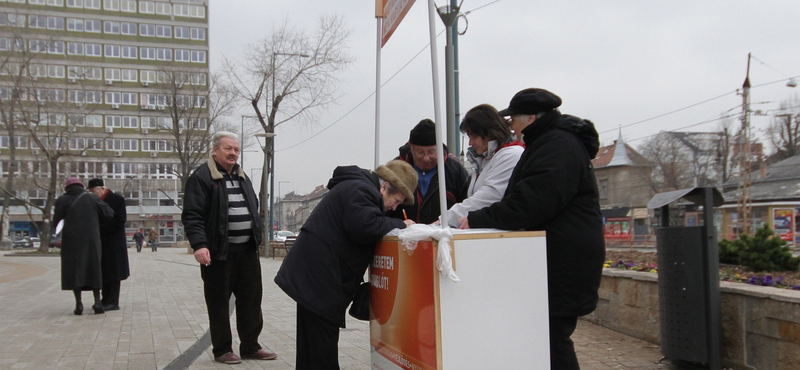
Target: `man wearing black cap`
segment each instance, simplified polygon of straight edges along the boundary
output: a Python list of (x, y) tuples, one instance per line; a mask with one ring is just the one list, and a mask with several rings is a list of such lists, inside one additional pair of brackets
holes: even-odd
[(520, 91), (512, 99), (508, 108), (498, 112), (502, 116), (510, 116), (510, 124), (518, 139), (524, 140), (526, 148), (515, 168), (502, 200), (483, 209), (471, 212), (460, 220), (461, 228), (493, 228), (511, 230), (545, 230), (547, 249), (550, 344), (551, 369), (567, 370), (580, 369), (571, 336), (577, 324), (577, 318), (595, 311), (598, 300), (598, 291), (605, 255), (603, 229), (597, 186), (591, 163), (599, 148), (598, 135), (592, 123), (573, 116), (563, 115), (555, 108), (561, 106), (561, 98), (546, 90), (533, 88)]
[(114, 212), (113, 218), (100, 221), (101, 244), (102, 288), (102, 303), (105, 311), (120, 310), (119, 301), (121, 281), (126, 279), (130, 274), (127, 250), (127, 238), (125, 233), (126, 215), (126, 206), (124, 197), (107, 189), (102, 179), (96, 178), (88, 181), (88, 189), (109, 205)]
[[(429, 224), (438, 220), (441, 213), (439, 197), (438, 166), (438, 153), (436, 149), (436, 128), (434, 122), (429, 119), (423, 119), (411, 130), (408, 143), (399, 148), (399, 155), (396, 159), (401, 159), (409, 163), (417, 172), (419, 180), (418, 186), (415, 192), (415, 203), (410, 206), (404, 206), (391, 213), (392, 217), (407, 218), (419, 223)], [(444, 166), (446, 187), (447, 209), (466, 199), (469, 185), (469, 175), (457, 157), (448, 153), (445, 146), (444, 151)]]

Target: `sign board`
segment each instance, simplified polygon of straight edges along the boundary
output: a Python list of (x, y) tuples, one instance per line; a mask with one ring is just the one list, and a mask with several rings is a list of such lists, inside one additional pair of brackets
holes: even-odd
[(783, 240), (791, 243), (794, 239), (793, 231), (794, 227), (794, 209), (790, 208), (773, 208), (773, 215), (772, 226), (776, 236), (778, 236)]
[[(382, 9), (376, 9), (376, 16), (383, 19), (381, 41), (381, 47), (383, 47), (396, 29), (413, 4), (415, 0), (383, 0)], [(381, 8), (380, 0), (376, 4), (376, 8)]]

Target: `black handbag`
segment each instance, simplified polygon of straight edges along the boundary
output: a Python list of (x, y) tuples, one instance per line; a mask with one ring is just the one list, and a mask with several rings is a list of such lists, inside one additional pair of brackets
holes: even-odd
[(366, 282), (362, 282), (358, 287), (349, 310), (349, 315), (359, 320), (370, 321), (369, 290), (370, 283)]

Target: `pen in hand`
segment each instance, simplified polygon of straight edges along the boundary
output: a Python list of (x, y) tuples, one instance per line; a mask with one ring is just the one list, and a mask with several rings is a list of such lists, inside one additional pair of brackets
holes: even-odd
[(408, 219), (405, 209), (402, 210), (402, 211), (404, 218), (404, 220), (408, 220)]

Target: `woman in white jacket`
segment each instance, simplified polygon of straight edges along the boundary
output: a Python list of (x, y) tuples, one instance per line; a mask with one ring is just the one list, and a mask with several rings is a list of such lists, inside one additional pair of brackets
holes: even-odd
[(460, 131), (468, 135), (470, 146), (467, 151), (467, 157), (473, 168), (468, 191), (468, 197), (462, 202), (454, 205), (448, 211), (448, 222), (451, 227), (458, 227), (460, 219), (468, 214), (468, 212), (486, 207), (502, 199), (514, 168), (524, 150), (524, 144), (514, 138), (506, 121), (501, 117), (493, 106), (487, 104), (483, 104), (470, 109), (465, 115), (460, 125)]

